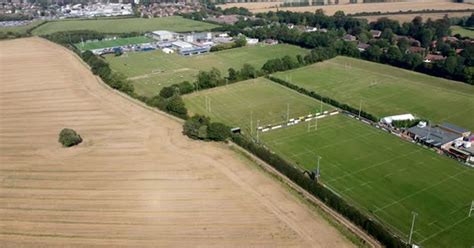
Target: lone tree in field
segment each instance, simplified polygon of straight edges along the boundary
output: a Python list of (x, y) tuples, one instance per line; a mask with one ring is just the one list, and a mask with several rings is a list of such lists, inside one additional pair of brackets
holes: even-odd
[(62, 129), (59, 135), (59, 142), (65, 147), (70, 147), (78, 144), (82, 142), (82, 138), (81, 137), (77, 132), (72, 129), (67, 128), (63, 128), (65, 129)]

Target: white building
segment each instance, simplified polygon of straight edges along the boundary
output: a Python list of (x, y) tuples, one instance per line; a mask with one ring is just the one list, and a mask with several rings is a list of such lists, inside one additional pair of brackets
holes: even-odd
[(246, 38), (246, 41), (248, 45), (253, 45), (258, 44), (259, 40), (255, 38)]
[(158, 30), (160, 31), (154, 31), (152, 32), (152, 36), (155, 40), (162, 41), (167, 41), (174, 40), (175, 38), (175, 33), (168, 31), (162, 30)]
[(162, 51), (167, 54), (175, 53), (173, 52), (175, 51), (169, 48), (163, 48)]
[(403, 115), (398, 115), (385, 117), (381, 119), (381, 122), (388, 125), (392, 125), (390, 124), (394, 121), (416, 120), (415, 119), (415, 117), (411, 114), (401, 114)]
[(179, 50), (184, 49), (188, 49), (193, 48), (193, 45), (187, 42), (181, 41), (177, 40), (179, 41), (172, 42), (172, 47)]

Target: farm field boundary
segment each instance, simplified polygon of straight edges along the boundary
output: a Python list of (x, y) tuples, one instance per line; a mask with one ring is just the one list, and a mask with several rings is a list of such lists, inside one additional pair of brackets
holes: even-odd
[[(436, 123), (449, 122), (470, 129), (474, 129), (474, 122), (464, 116), (474, 116), (474, 87), (467, 84), (426, 75), (394, 67), (352, 58), (340, 56), (329, 60), (293, 70), (272, 74), (271, 77), (284, 81), (292, 79), (289, 83), (310, 92), (314, 91), (316, 93), (349, 105), (357, 109), (360, 107), (371, 114), (380, 117), (409, 113), (413, 114), (419, 117), (428, 119)], [(379, 121), (376, 117), (374, 121)]]
[[(93, 246), (128, 245), (146, 246), (151, 243), (169, 246), (188, 246), (213, 243), (217, 246), (285, 246), (310, 245), (354, 247), (333, 228), (304, 206), (294, 201), (294, 197), (273, 180), (260, 174), (234, 157), (234, 153), (221, 144), (193, 142), (181, 135), (182, 126), (161, 115), (156, 115), (123, 99), (105, 85), (98, 86), (95, 77), (66, 49), (37, 38), (0, 42), (0, 46), (8, 52), (1, 54), (2, 58), (14, 57), (22, 62), (17, 64), (8, 63), (1, 66), (2, 76), (9, 79), (3, 81), (0, 90), (2, 105), (6, 109), (1, 111), (3, 132), (0, 144), (2, 148), (0, 177), (3, 181), (0, 200), (2, 230), (0, 237), (1, 243), (11, 247), (71, 245)], [(58, 130), (66, 125), (77, 130), (84, 139), (83, 143), (71, 149), (62, 149), (57, 141)], [(26, 65), (29, 69), (29, 75), (17, 73)], [(14, 104), (21, 99), (22, 105)], [(31, 142), (33, 136), (38, 138)]]
[(141, 33), (158, 30), (167, 30), (177, 32), (204, 31), (218, 27), (218, 25), (188, 19), (178, 16), (170, 16), (172, 17), (153, 18), (149, 19), (141, 18), (127, 18), (105, 19), (83, 20), (71, 20), (51, 21), (33, 30), (33, 35), (44, 35), (64, 31), (87, 30), (95, 31), (103, 33), (127, 33), (134, 32)]
[(151, 97), (158, 94), (163, 87), (184, 81), (194, 82), (199, 71), (208, 71), (216, 67), (220, 72), (222, 76), (226, 75), (229, 68), (240, 70), (243, 65), (247, 63), (259, 69), (268, 59), (282, 57), (286, 55), (294, 56), (297, 54), (305, 55), (309, 50), (295, 46), (284, 44), (276, 45), (259, 45), (236, 48), (189, 57), (176, 54), (166, 54), (159, 50), (146, 52), (131, 53), (117, 57), (113, 55), (107, 55), (106, 59), (110, 66), (115, 71), (119, 71), (132, 80), (138, 94)]
[(221, 8), (242, 7), (249, 9), (251, 12), (256, 13), (272, 11), (276, 11), (277, 9), (280, 11), (305, 12), (307, 11), (314, 12), (319, 9), (322, 9), (326, 15), (332, 15), (337, 11), (341, 10), (348, 14), (354, 14), (364, 12), (384, 12), (407, 11), (419, 11), (428, 9), (433, 10), (464, 10), (473, 8), (472, 4), (464, 3), (456, 3), (444, 1), (442, 2), (437, 2), (429, 2), (429, 6), (427, 7), (428, 2), (399, 2), (377, 3), (344, 4), (319, 6), (288, 7), (280, 7), (278, 2), (250, 3), (235, 3), (219, 5)]

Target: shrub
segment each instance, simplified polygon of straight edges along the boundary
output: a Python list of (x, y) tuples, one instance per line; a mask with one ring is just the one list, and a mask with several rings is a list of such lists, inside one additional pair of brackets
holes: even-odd
[(187, 114), (187, 110), (183, 101), (181, 97), (179, 96), (175, 96), (168, 99), (170, 100), (167, 101), (166, 110), (167, 112), (180, 118), (185, 119), (188, 117)]
[(171, 85), (173, 86), (168, 86), (161, 89), (159, 95), (164, 98), (169, 98), (173, 96), (174, 96), (177, 91), (175, 87), (175, 86)]
[(70, 147), (76, 145), (77, 145), (82, 142), (82, 138), (81, 137), (77, 132), (72, 129), (67, 128), (63, 128), (65, 129), (62, 129), (59, 135), (59, 139), (58, 141), (65, 147)]
[(185, 122), (183, 126), (183, 133), (189, 137), (193, 139), (202, 139), (201, 135), (203, 135), (201, 127), (206, 127), (208, 126), (210, 122), (210, 118), (202, 115), (194, 115)]
[(208, 138), (215, 141), (223, 141), (228, 138), (229, 138), (231, 134), (230, 129), (230, 127), (229, 127), (224, 124), (218, 122), (214, 122), (209, 125), (207, 131)]

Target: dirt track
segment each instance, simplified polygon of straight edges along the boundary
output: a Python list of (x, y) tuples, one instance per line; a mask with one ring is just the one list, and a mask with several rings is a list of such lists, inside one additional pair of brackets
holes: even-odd
[[(278, 7), (278, 9), (284, 11), (303, 12), (308, 11), (313, 12), (318, 9), (322, 9), (326, 15), (333, 15), (336, 11), (341, 10), (347, 14), (351, 14), (363, 12), (376, 12), (378, 11), (383, 12), (412, 11), (429, 9), (442, 10), (454, 10), (473, 9), (474, 5), (465, 3), (442, 2), (438, 1), (431, 2), (404, 2), (382, 3), (347, 4), (301, 7)], [(219, 6), (223, 8), (238, 7), (244, 7), (255, 13), (273, 11), (277, 11), (277, 6), (282, 3), (276, 2), (260, 2), (258, 3), (235, 3), (220, 5)]]
[[(277, 183), (221, 144), (206, 143), (191, 141), (180, 134), (181, 124), (129, 101), (101, 85), (83, 64), (66, 49), (37, 38), (24, 39), (0, 42), (0, 243), (2, 247), (35, 246), (104, 246), (117, 245), (143, 247), (148, 246), (208, 246), (221, 247), (250, 246), (353, 247), (351, 243), (320, 217), (314, 214)], [(80, 146), (68, 149), (61, 148), (57, 140), (58, 133), (62, 127), (71, 127), (78, 131), (85, 140)]]

